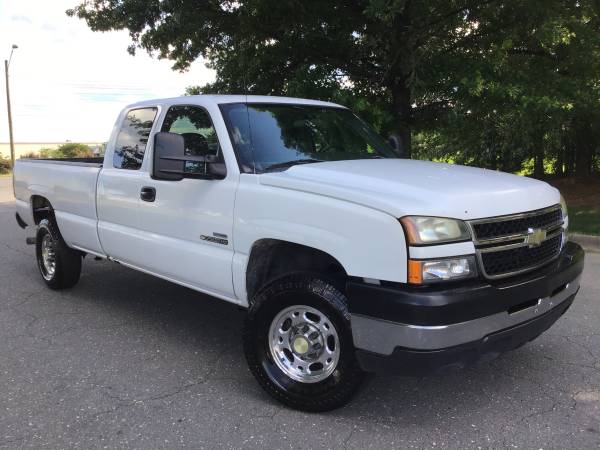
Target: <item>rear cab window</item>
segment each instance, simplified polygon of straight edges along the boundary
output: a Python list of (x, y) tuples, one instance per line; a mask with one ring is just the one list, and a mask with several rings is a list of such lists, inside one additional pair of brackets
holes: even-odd
[(157, 114), (158, 108), (154, 107), (131, 109), (125, 117), (122, 124), (116, 139), (113, 157), (113, 167), (121, 169), (135, 170), (139, 170), (142, 164), (150, 132)]

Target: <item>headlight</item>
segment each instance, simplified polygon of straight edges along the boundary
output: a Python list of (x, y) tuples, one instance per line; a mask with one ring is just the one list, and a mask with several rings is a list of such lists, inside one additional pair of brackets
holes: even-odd
[(560, 204), (562, 212), (563, 222), (563, 228), (566, 229), (568, 228), (568, 214), (567, 205), (565, 200), (563, 196), (561, 194), (560, 199)]
[(454, 219), (433, 217), (407, 216), (400, 220), (406, 231), (409, 243), (418, 245), (444, 243), (458, 241), (470, 240), (470, 234), (467, 225), (462, 221)]
[(411, 284), (422, 284), (440, 281), (445, 281), (456, 280), (474, 277), (477, 275), (476, 270), (476, 265), (474, 256), (467, 256), (463, 257), (457, 257), (432, 260), (409, 260), (408, 269), (408, 282)]

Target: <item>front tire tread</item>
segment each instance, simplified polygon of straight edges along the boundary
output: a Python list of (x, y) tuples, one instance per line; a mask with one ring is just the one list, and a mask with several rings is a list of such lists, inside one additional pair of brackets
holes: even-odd
[[(338, 408), (349, 402), (361, 384), (365, 374), (360, 368), (355, 358), (350, 325), (350, 316), (345, 295), (330, 281), (317, 275), (300, 273), (284, 277), (269, 284), (256, 295), (247, 314), (243, 335), (245, 355), (251, 371), (263, 389), (275, 399), (292, 408), (312, 412), (323, 412)], [(341, 370), (337, 370), (326, 380), (315, 384), (329, 383), (332, 388), (319, 390), (322, 386), (298, 383), (286, 377), (285, 383), (273, 379), (263, 366), (266, 358), (270, 357), (268, 349), (261, 349), (262, 335), (266, 336), (268, 328), (264, 330), (265, 320), (265, 313), (268, 318), (270, 312), (283, 309), (287, 304), (274, 304), (287, 293), (305, 293), (310, 300), (305, 304), (326, 312), (330, 321), (334, 322), (342, 344), (342, 352), (338, 366)], [(337, 372), (338, 378), (334, 381), (329, 381)]]

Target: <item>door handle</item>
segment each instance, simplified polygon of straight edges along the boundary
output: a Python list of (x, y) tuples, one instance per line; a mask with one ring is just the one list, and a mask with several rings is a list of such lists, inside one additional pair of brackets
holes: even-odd
[(156, 197), (156, 189), (153, 187), (142, 187), (140, 194), (140, 199), (147, 202), (154, 202), (154, 201)]

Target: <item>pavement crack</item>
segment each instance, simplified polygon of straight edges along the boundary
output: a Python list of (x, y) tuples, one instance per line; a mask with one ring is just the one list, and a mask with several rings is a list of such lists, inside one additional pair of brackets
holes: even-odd
[(14, 444), (21, 443), (27, 438), (25, 437), (21, 437), (17, 438), (14, 438), (2, 441), (0, 441), (0, 448), (5, 447), (10, 447), (9, 444)]
[(151, 401), (160, 400), (175, 396), (188, 390), (196, 386), (204, 384), (205, 380), (196, 382), (190, 383), (178, 387), (173, 391), (168, 393), (139, 400), (139, 402)]
[(527, 415), (523, 416), (521, 420), (526, 421), (527, 421), (532, 418), (536, 417), (540, 417), (555, 411), (560, 402), (555, 401), (550, 408), (532, 413)]
[(357, 428), (356, 424), (355, 426), (353, 426), (348, 435), (345, 439), (343, 443), (343, 448), (346, 449), (348, 448), (348, 445), (355, 432)]
[[(506, 372), (499, 367), (494, 365), (494, 375), (497, 375), (519, 381), (524, 381), (530, 384), (539, 385), (543, 385), (543, 381), (530, 377), (524, 377)], [(561, 388), (557, 386), (553, 386), (553, 390), (554, 389), (563, 393), (568, 394), (568, 392)], [(470, 371), (479, 375), (483, 375), (484, 373), (473, 368), (470, 369)]]
[(566, 339), (573, 344), (585, 350), (593, 361), (597, 361), (597, 356), (593, 353), (587, 345), (574, 339), (570, 336), (565, 336)]
[[(232, 377), (221, 377), (215, 378), (214, 376), (218, 369), (218, 365), (222, 358), (230, 353), (228, 351), (238, 346), (237, 345), (221, 351), (221, 354), (212, 362), (211, 367), (206, 375), (201, 377), (196, 381), (177, 386), (173, 389), (167, 392), (160, 394), (151, 396), (128, 399), (123, 398), (110, 392), (111, 386), (106, 386), (101, 389), (102, 394), (107, 397), (118, 402), (120, 407), (129, 407), (148, 402), (167, 399), (176, 396), (197, 386), (203, 385), (214, 380), (225, 380), (240, 381)], [(104, 414), (112, 412), (112, 410), (108, 410), (97, 414)], [(273, 418), (277, 411), (270, 417)]]
[(17, 307), (18, 308), (23, 305), (27, 303), (39, 293), (37, 292), (32, 292), (28, 293), (25, 293), (25, 297), (19, 302), (13, 305), (11, 305), (8, 307), (18, 311)]

